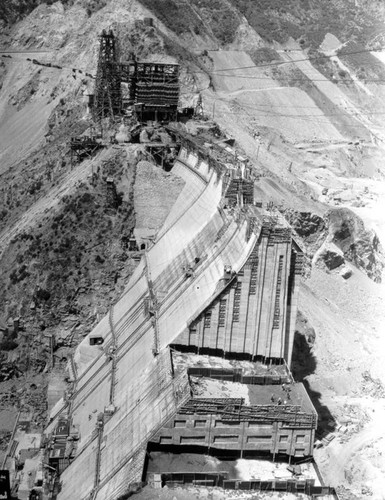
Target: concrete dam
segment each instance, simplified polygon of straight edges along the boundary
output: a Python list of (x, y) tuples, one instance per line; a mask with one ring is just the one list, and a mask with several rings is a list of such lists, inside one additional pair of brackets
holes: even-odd
[[(294, 383), (290, 372), (298, 294), (303, 264), (303, 252), (294, 240), (289, 226), (279, 213), (271, 207), (267, 211), (254, 197), (254, 181), (247, 167), (214, 160), (198, 138), (186, 136), (181, 139), (181, 148), (171, 172), (185, 180), (185, 185), (154, 240), (149, 243), (121, 298), (78, 347), (70, 363), (71, 387), (53, 410), (45, 433), (49, 440), (49, 462), (60, 474), (59, 500), (113, 500), (127, 492), (131, 483), (141, 482), (148, 447), (199, 447), (203, 450), (232, 450), (246, 456), (261, 453), (294, 457), (311, 457), (318, 417), (302, 384)], [(226, 380), (226, 391), (219, 384), (217, 393), (195, 393), (192, 381), (193, 377), (211, 381)]]

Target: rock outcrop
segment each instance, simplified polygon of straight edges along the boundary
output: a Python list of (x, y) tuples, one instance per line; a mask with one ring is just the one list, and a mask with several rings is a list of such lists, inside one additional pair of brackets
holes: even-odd
[(309, 212), (292, 212), (289, 217), (290, 222), (293, 228), (298, 234), (300, 236), (304, 238), (308, 238), (312, 236), (312, 235), (316, 235), (323, 231), (325, 227), (325, 222), (323, 218), (316, 214)]
[[(296, 212), (284, 213), (286, 217), (299, 237), (303, 240), (309, 255), (313, 255), (313, 265), (324, 267), (329, 270), (333, 270), (345, 264), (345, 260), (350, 262), (367, 274), (373, 281), (380, 282), (385, 265), (385, 256), (378, 237), (374, 231), (366, 228), (361, 218), (348, 208), (332, 208), (323, 217), (309, 212)], [(347, 279), (352, 273), (351, 269), (349, 275), (342, 276)]]
[(377, 235), (373, 230), (367, 230), (364, 225), (363, 220), (347, 208), (330, 209), (325, 216), (328, 232), (327, 241), (333, 244), (341, 250), (346, 260), (351, 262), (365, 273), (376, 282), (381, 282), (381, 278), (382, 272), (385, 266), (385, 257)]
[(325, 241), (319, 249), (315, 254), (313, 260), (313, 264), (324, 266), (329, 270), (335, 269), (339, 267), (345, 263), (344, 255), (341, 249), (340, 249), (333, 243), (329, 241)]
[(349, 279), (352, 275), (353, 274), (353, 270), (348, 266), (344, 266), (340, 271), (340, 276), (342, 276), (345, 280)]
[(314, 329), (310, 324), (308, 320), (304, 314), (299, 310), (297, 315), (296, 322), (295, 331), (305, 337), (307, 342), (309, 346), (313, 346), (315, 342), (316, 338), (316, 333)]

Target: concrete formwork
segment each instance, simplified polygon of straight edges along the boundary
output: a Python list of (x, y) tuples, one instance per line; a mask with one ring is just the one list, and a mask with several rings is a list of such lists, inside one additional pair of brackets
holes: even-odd
[(291, 349), (294, 334), (293, 319), (296, 314), (296, 298), (299, 282), (295, 277), (296, 271), (293, 264), (297, 256), (292, 248), (292, 241), (289, 233), (278, 233), (266, 231), (264, 226), (259, 239), (255, 244), (246, 262), (241, 268), (232, 283), (213, 299), (212, 303), (191, 322), (188, 327), (174, 343), (178, 345), (185, 345), (202, 349), (218, 349), (226, 353), (243, 353), (256, 357), (285, 359), (289, 367), (291, 362)]
[(152, 438), (153, 442), (168, 446), (179, 446), (183, 445), (198, 446), (212, 450), (228, 450), (255, 454), (262, 453), (279, 454), (300, 457), (312, 455), (315, 429), (311, 419), (305, 424), (298, 428), (291, 424), (285, 422), (285, 414), (283, 410), (281, 415), (276, 422), (268, 423), (258, 420), (247, 419), (243, 421), (237, 420), (230, 422), (217, 414), (212, 414), (205, 416), (198, 414), (187, 415), (178, 413), (173, 420)]

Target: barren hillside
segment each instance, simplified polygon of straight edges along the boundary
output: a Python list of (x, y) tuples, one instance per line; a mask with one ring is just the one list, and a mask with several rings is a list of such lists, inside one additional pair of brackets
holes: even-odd
[[(384, 413), (385, 373), (382, 361), (385, 340), (384, 315), (385, 218), (384, 213), (385, 177), (384, 161), (385, 147), (385, 12), (382, 0), (191, 0), (101, 0), (37, 1), (8, 0), (0, 5), (0, 253), (0, 326), (20, 317), (21, 331), (0, 332), (0, 357), (6, 382), (0, 383), (0, 426), (0, 433), (10, 432), (9, 413), (17, 408), (34, 413), (34, 425), (41, 428), (46, 414), (34, 404), (32, 382), (45, 399), (50, 370), (63, 371), (71, 351), (122, 292), (137, 263), (137, 253), (128, 243), (135, 229), (158, 229), (180, 192), (184, 181), (138, 160), (139, 145), (131, 144), (123, 148), (112, 145), (80, 163), (71, 158), (70, 139), (94, 129), (84, 96), (93, 90), (99, 35), (103, 29), (113, 29), (119, 38), (122, 62), (133, 52), (139, 60), (177, 60), (181, 66), (181, 105), (194, 106), (202, 97), (203, 114), (233, 139), (254, 170), (256, 198), (265, 203), (273, 202), (290, 223), (307, 254), (309, 271), (299, 296), (299, 315), (293, 371), (299, 380), (304, 380), (321, 416), (321, 429), (335, 439), (321, 441), (315, 455), (326, 482), (337, 487), (343, 499), (380, 499), (384, 497), (385, 449), (381, 426)], [(114, 176), (119, 202), (113, 210), (106, 203), (106, 179)], [(120, 124), (104, 130), (114, 136)], [(51, 352), (50, 337), (56, 340)], [(152, 25), (143, 20), (152, 17)]]

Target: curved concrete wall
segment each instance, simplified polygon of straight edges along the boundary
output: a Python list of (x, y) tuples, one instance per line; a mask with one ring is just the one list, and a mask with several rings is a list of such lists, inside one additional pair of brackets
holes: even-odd
[[(192, 153), (182, 150), (180, 160), (175, 163), (175, 172), (186, 180), (186, 186), (178, 198), (154, 244), (147, 252), (132, 277), (122, 297), (113, 309), (111, 318), (105, 317), (91, 333), (104, 337), (103, 351), (97, 346), (89, 346), (89, 337), (85, 338), (76, 351), (75, 361), (79, 375), (70, 409), (73, 422), (80, 429), (80, 456), (62, 473), (63, 488), (59, 496), (60, 500), (86, 499), (94, 487), (90, 479), (96, 475), (96, 455), (100, 460), (97, 499), (115, 499), (121, 488), (121, 472), (131, 470), (128, 461), (134, 458), (135, 450), (146, 442), (150, 433), (175, 410), (181, 390), (176, 390), (171, 379), (166, 347), (186, 328), (187, 322), (212, 295), (224, 272), (224, 265), (231, 265), (236, 271), (243, 267), (259, 235), (253, 233), (246, 242), (247, 220), (237, 221), (218, 210), (222, 189), (222, 180)], [(95, 429), (97, 415), (111, 403), (111, 393), (116, 411), (105, 425), (102, 449), (96, 449)], [(156, 330), (146, 310), (145, 299), (150, 297), (149, 282), (158, 304)], [(160, 354), (154, 358), (153, 351), (155, 330), (159, 336)], [(187, 277), (183, 268), (194, 261), (195, 265), (193, 276)], [(114, 364), (108, 354), (108, 347), (115, 345)], [(111, 333), (110, 320), (114, 324), (114, 337)], [(199, 256), (199, 263), (193, 260)]]

